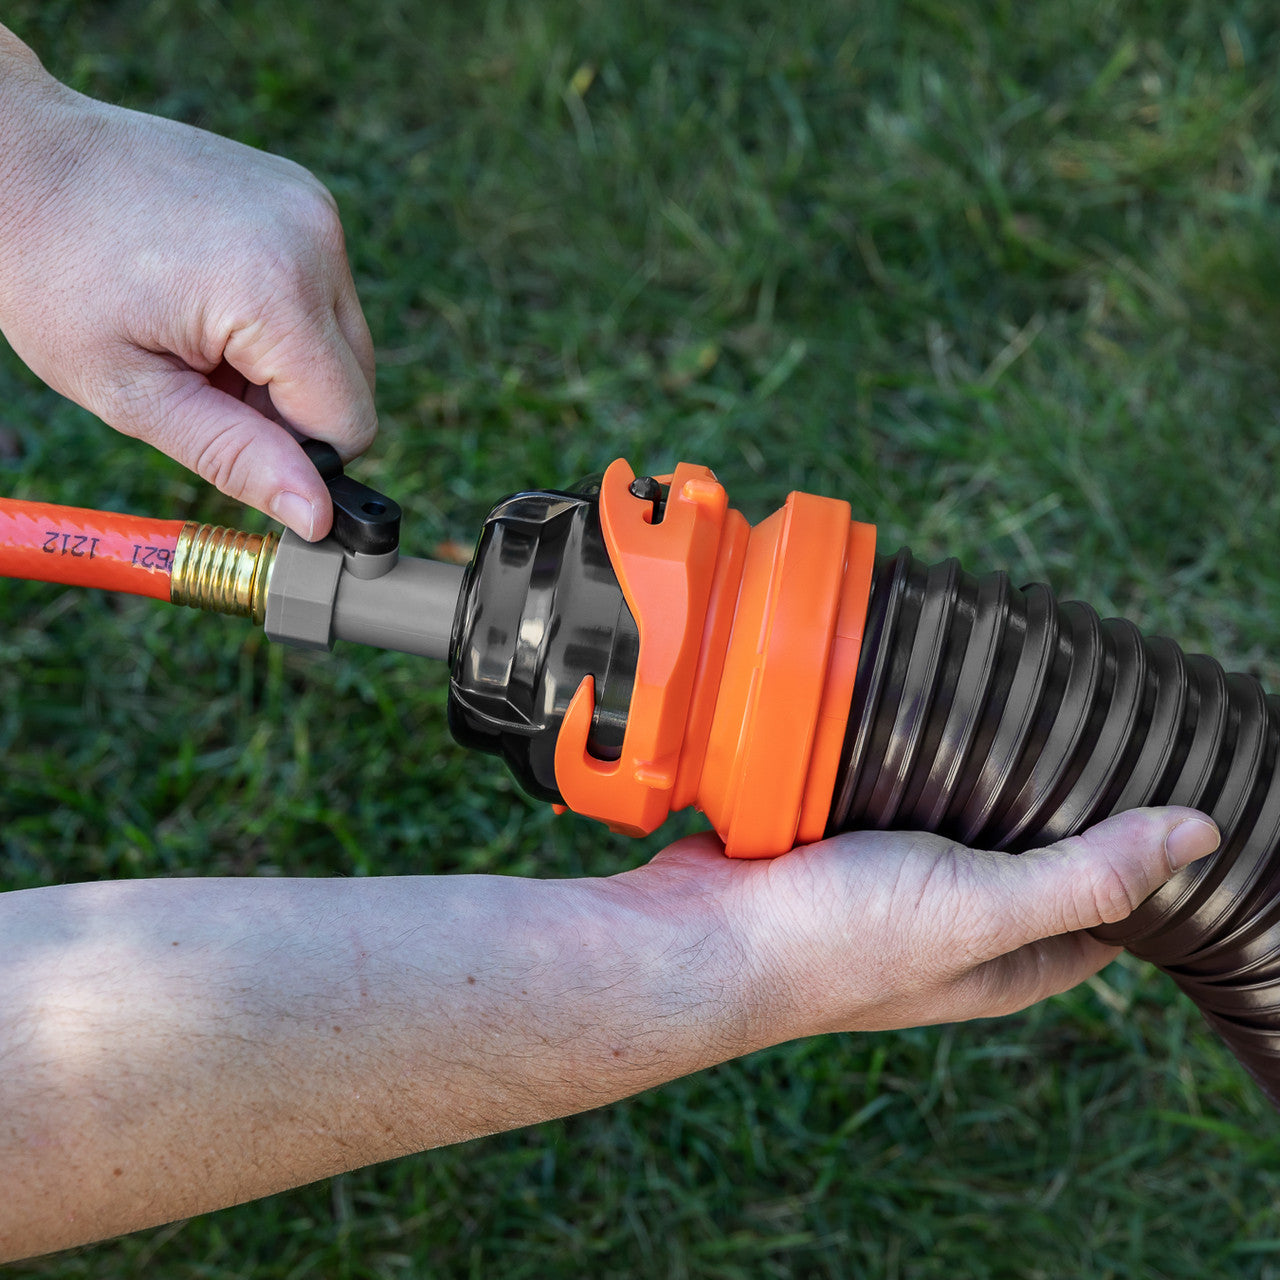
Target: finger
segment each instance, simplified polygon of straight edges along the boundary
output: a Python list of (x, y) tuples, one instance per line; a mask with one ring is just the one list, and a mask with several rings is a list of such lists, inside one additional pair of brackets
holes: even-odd
[(1217, 849), (1220, 837), (1216, 826), (1203, 815), (1184, 807), (1138, 809), (1114, 816), (1076, 836), (1016, 857), (971, 853), (970, 882), (963, 909), (975, 940), (973, 950), (977, 960), (992, 959), (1039, 940), (1122, 920), (1179, 869)]
[(373, 340), (356, 292), (349, 268), (344, 267), (334, 302), (335, 319), (363, 374), (371, 394), (376, 391), (376, 358)]
[(650, 860), (649, 866), (684, 866), (705, 864), (708, 859), (724, 860), (724, 846), (713, 832), (707, 831), (682, 838), (665, 847)]
[(729, 884), (738, 868), (731, 859), (725, 857), (723, 846), (713, 833), (705, 832), (678, 840), (657, 853), (649, 862), (629, 873), (636, 882), (667, 885), (684, 884), (692, 886), (696, 892), (714, 891)]
[(283, 421), (301, 436), (323, 440), (333, 445), (345, 461), (365, 451), (378, 431), (370, 379), (347, 338), (334, 310), (319, 314), (311, 313), (288, 322), (260, 323), (232, 335), (222, 354), (225, 361), (254, 383), (268, 388), (272, 403)]
[(953, 985), (947, 996), (948, 1010), (939, 1020), (966, 1020), (970, 1018), (1000, 1016), (1016, 1012), (1070, 989), (1097, 973), (1120, 954), (1121, 949), (1103, 944), (1083, 931), (1035, 941), (973, 968)]
[(203, 375), (161, 357), (148, 356), (125, 370), (129, 381), (101, 405), (87, 406), (115, 429), (148, 442), (231, 496), (276, 518), (307, 540), (324, 536), (332, 522), (332, 510), (328, 492), (316, 469), (287, 430), (238, 400), (213, 387)]

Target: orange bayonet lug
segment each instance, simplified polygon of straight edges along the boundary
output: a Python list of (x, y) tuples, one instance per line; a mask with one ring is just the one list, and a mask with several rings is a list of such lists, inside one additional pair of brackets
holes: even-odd
[(584, 678), (570, 702), (555, 745), (555, 776), (564, 801), (573, 811), (605, 821), (614, 831), (645, 835), (660, 825), (670, 811), (705, 620), (727, 509), (726, 493), (708, 468), (681, 462), (672, 475), (662, 521), (651, 524), (652, 505), (628, 491), (635, 475), (624, 459), (609, 465), (601, 484), (599, 508), (603, 534), (618, 580), (639, 632), (639, 651), (632, 699), (620, 759), (609, 763), (591, 755), (587, 746), (594, 706), (593, 681)]
[(729, 640), (734, 623), (744, 564), (751, 528), (740, 512), (730, 508), (723, 527), (717, 564), (710, 593), (703, 636), (687, 719), (680, 765), (672, 800), (672, 810), (678, 810), (698, 803), (708, 741), (712, 728)]

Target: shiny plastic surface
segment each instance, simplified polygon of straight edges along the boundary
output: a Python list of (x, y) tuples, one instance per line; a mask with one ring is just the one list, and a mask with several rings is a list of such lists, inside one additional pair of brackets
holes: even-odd
[(513, 495), (500, 502), (487, 517), (474, 556), (464, 575), (452, 632), (449, 723), (459, 743), (503, 756), (527, 791), (558, 804), (562, 799), (555, 772), (556, 739), (570, 702), (585, 678), (593, 677), (594, 696), (590, 716), (590, 750), (601, 759), (615, 758), (621, 749), (638, 651), (638, 632), (620, 589), (602, 538), (595, 492), (532, 491)]

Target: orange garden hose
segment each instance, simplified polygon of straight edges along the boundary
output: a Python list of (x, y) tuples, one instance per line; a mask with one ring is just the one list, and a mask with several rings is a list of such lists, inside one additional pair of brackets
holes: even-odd
[(278, 538), (276, 534), (261, 535), (190, 522), (157, 519), (26, 501), (0, 498), (0, 576), (104, 589), (145, 596), (215, 612), (264, 620), (266, 588)]
[(184, 522), (139, 517), (11, 499), (0, 499), (0, 576), (31, 579), (77, 586), (96, 587), (168, 600), (171, 596), (171, 577), (175, 553)]

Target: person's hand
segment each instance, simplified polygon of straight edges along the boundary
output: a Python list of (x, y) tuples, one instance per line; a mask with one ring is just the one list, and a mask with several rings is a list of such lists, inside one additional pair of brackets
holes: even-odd
[(46, 382), (117, 429), (151, 443), (231, 495), (273, 515), (306, 538), (321, 537), (331, 525), (331, 507), (326, 488), (291, 433), (327, 440), (347, 459), (367, 448), (375, 433), (373, 347), (349, 271), (337, 209), (327, 190), (301, 166), (194, 128), (92, 101), (32, 72), (15, 106), (12, 92), (0, 131), (8, 155), (0, 159), (0, 328), (20, 357)]
[(1081, 931), (1124, 917), (1182, 866), (1213, 851), (1219, 839), (1215, 825), (1191, 809), (1170, 807), (1121, 813), (1073, 838), (1019, 856), (976, 851), (928, 834), (871, 831), (841, 835), (768, 861), (730, 861), (712, 835), (674, 843), (647, 866), (613, 878), (619, 889), (667, 898), (720, 923), (708, 945), (734, 947), (733, 985), (744, 993), (745, 1037), (762, 1044), (829, 1031), (898, 1028), (1007, 1014), (1070, 988), (1102, 968), (1119, 953)]

